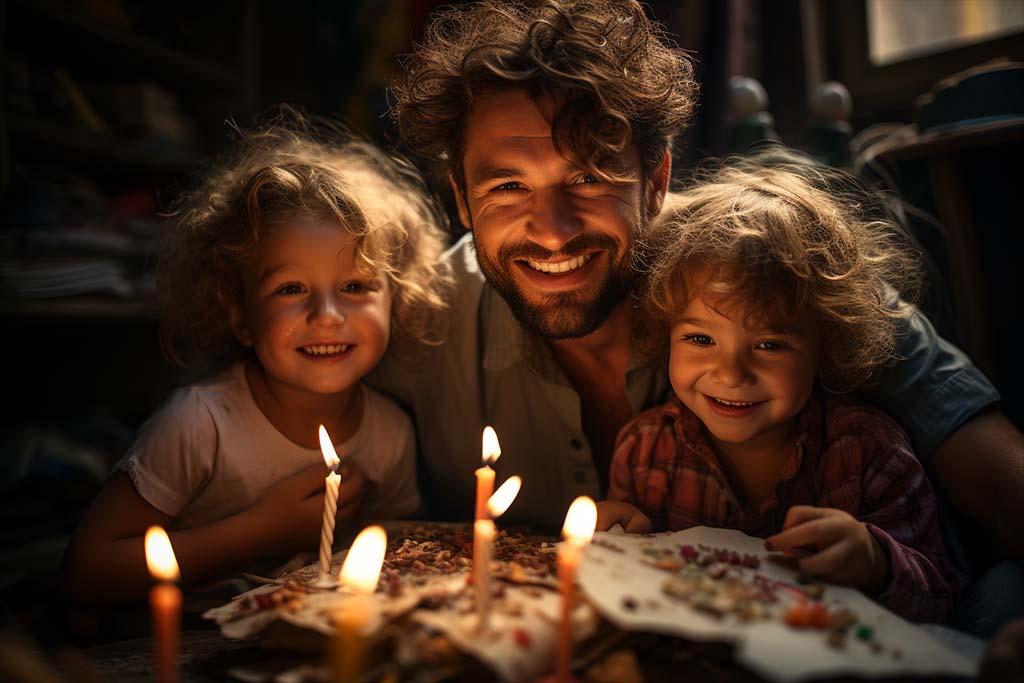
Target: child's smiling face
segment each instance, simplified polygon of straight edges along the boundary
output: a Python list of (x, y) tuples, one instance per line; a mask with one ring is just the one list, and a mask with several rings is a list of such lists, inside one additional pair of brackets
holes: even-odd
[(253, 348), (270, 383), (308, 394), (336, 394), (353, 386), (379, 363), (388, 345), (390, 329), (391, 293), (385, 278), (368, 274), (357, 269), (355, 237), (332, 219), (299, 217), (266, 228), (261, 236), (254, 263), (246, 270), (244, 304), (234, 315), (236, 335), (243, 344)]
[(821, 334), (817, 324), (809, 314), (803, 313), (781, 325), (755, 324), (744, 319), (737, 306), (719, 306), (716, 302), (696, 297), (688, 305), (672, 328), (670, 362), (671, 383), (678, 397), (702, 422), (714, 440), (734, 444), (753, 442), (766, 445), (774, 438), (788, 438), (795, 424), (794, 419), (809, 399), (817, 375), (821, 350)]

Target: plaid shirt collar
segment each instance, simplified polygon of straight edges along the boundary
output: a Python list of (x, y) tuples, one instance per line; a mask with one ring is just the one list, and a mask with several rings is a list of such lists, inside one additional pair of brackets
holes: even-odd
[[(821, 399), (813, 393), (799, 416), (797, 436), (793, 449), (775, 484), (773, 494), (755, 510), (746, 510), (752, 519), (759, 517), (778, 505), (778, 488), (798, 475), (805, 461), (809, 464), (816, 462), (820, 458), (825, 435), (824, 413)], [(723, 489), (729, 492), (736, 502), (738, 508), (743, 509), (725, 474), (708, 438), (703, 424), (697, 416), (684, 405), (677, 396), (665, 408), (664, 419), (673, 421), (677, 442), (705, 461)]]

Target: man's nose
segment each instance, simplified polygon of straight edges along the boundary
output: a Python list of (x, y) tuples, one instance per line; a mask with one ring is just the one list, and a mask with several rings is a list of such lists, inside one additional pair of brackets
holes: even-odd
[(583, 231), (584, 223), (572, 201), (567, 195), (565, 188), (557, 187), (538, 192), (535, 196), (528, 226), (528, 237), (534, 242), (553, 252), (559, 251), (567, 243)]
[(746, 358), (740, 353), (725, 352), (721, 354), (712, 375), (718, 383), (726, 387), (733, 388), (752, 384), (754, 379)]
[(333, 327), (344, 325), (347, 320), (343, 304), (334, 293), (316, 293), (310, 297), (310, 308), (308, 318), (309, 324), (314, 326)]

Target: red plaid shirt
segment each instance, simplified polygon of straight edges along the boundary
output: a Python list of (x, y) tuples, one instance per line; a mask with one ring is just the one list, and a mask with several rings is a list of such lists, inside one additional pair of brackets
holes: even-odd
[(761, 538), (781, 531), (788, 507), (799, 504), (842, 509), (863, 522), (891, 557), (892, 583), (876, 600), (903, 617), (916, 621), (949, 622), (953, 616), (955, 595), (962, 579), (945, 557), (932, 490), (903, 430), (889, 417), (850, 398), (830, 396), (811, 398), (801, 415), (799, 435), (792, 454), (781, 473), (773, 494), (756, 508), (744, 508), (738, 500), (703, 432), (702, 422), (677, 399), (639, 414), (618, 435), (610, 473), (609, 499), (633, 503), (653, 521), (656, 530), (677, 530), (699, 525), (734, 528)]

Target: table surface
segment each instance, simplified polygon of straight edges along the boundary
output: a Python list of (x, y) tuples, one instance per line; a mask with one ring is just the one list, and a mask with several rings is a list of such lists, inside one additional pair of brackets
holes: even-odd
[[(683, 679), (690, 683), (723, 683), (727, 681), (762, 683), (764, 679), (732, 662), (730, 647), (725, 645), (693, 643), (656, 635), (620, 633), (603, 644), (595, 655), (596, 665), (587, 669), (586, 681), (596, 683), (608, 683), (641, 680), (647, 683), (666, 683)], [(271, 680), (274, 674), (305, 664), (319, 665), (319, 657), (314, 654), (269, 649), (256, 640), (238, 641), (225, 639), (215, 630), (184, 631), (181, 640), (181, 683), (190, 683)], [(69, 680), (88, 681), (150, 682), (154, 679), (150, 639), (140, 638), (89, 648), (75, 664), (60, 667)], [(479, 669), (450, 670), (450, 677), (423, 670), (390, 680), (414, 683), (433, 683), (444, 680), (459, 681), (482, 681)], [(606, 656), (625, 651), (632, 652), (643, 676), (639, 679), (603, 675), (612, 664)], [(817, 680), (821, 683), (841, 683), (866, 679), (843, 677)], [(914, 681), (941, 681), (964, 680), (947, 678), (915, 678)]]

